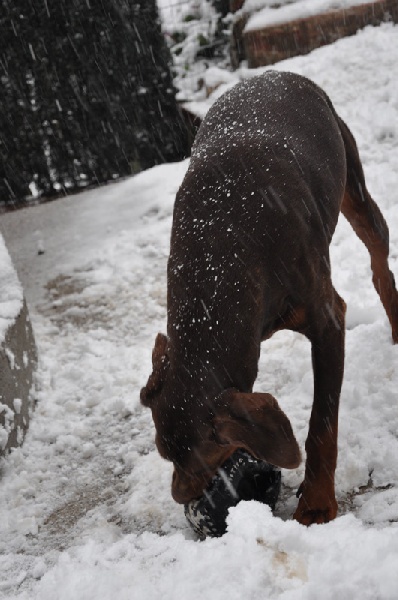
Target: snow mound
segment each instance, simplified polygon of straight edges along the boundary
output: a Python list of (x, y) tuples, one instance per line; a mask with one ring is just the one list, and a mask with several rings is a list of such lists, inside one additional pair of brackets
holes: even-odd
[(0, 345), (4, 340), (6, 332), (15, 321), (22, 308), (23, 302), (23, 290), (13, 265), (9, 254), (4, 242), (3, 238), (0, 233)]

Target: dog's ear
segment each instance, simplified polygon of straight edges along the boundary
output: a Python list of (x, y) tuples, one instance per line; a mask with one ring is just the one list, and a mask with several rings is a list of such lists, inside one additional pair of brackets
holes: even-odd
[(141, 389), (140, 396), (141, 402), (144, 406), (151, 407), (154, 398), (161, 390), (163, 386), (167, 370), (169, 366), (169, 360), (166, 352), (167, 342), (167, 337), (159, 332), (156, 338), (154, 348), (152, 354), (152, 361), (153, 369), (151, 374), (145, 387)]
[(289, 420), (279, 406), (275, 398), (271, 394), (255, 393), (242, 393), (231, 389), (224, 392), (217, 401), (214, 409), (215, 415), (213, 421), (215, 440), (221, 445), (231, 445), (237, 448), (243, 448), (256, 457), (278, 467), (291, 469), (297, 467), (301, 461), (301, 454)]

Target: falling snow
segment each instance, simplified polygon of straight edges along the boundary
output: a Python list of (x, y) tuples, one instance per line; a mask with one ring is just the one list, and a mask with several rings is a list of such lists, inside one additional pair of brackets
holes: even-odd
[[(331, 249), (334, 284), (348, 304), (345, 379), (342, 391), (338, 464), (336, 485), (340, 516), (330, 524), (306, 528), (291, 520), (297, 501), (294, 494), (303, 476), (303, 468), (283, 473), (282, 495), (273, 516), (267, 506), (244, 501), (231, 511), (226, 535), (199, 543), (185, 520), (182, 507), (173, 502), (170, 495), (171, 466), (156, 453), (150, 412), (139, 405), (139, 391), (149, 374), (154, 337), (166, 324), (165, 276), (174, 196), (187, 170), (188, 161), (154, 168), (120, 183), (53, 203), (1, 216), (1, 226), (25, 285), (41, 359), (37, 406), (25, 444), (1, 462), (0, 503), (0, 598), (11, 600), (105, 600), (199, 599), (228, 600), (279, 598), (286, 600), (353, 598), (367, 600), (396, 598), (398, 586), (398, 437), (398, 348), (391, 345), (389, 324), (371, 283), (368, 255), (344, 220), (339, 221)], [(392, 269), (398, 277), (398, 135), (398, 27), (383, 25), (302, 57), (279, 64), (277, 68), (305, 74), (324, 88), (357, 138), (369, 187), (390, 225)], [(294, 332), (281, 332), (264, 344), (256, 390), (273, 393), (289, 417), (302, 449), (306, 437), (312, 390), (312, 375), (309, 342)], [(200, 317), (208, 320), (212, 306), (205, 301)], [(255, 74), (242, 68), (235, 80)], [(37, 254), (37, 239), (43, 240), (44, 254)]]

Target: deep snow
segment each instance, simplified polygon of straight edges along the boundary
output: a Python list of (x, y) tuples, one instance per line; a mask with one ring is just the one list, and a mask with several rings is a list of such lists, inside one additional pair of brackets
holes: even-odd
[[(0, 598), (32, 600), (73, 600), (210, 598), (219, 600), (278, 598), (289, 599), (397, 599), (398, 565), (398, 347), (392, 347), (388, 323), (372, 285), (367, 253), (344, 220), (340, 220), (331, 249), (334, 283), (348, 304), (345, 378), (342, 392), (338, 467), (335, 479), (341, 516), (330, 524), (305, 528), (290, 519), (297, 501), (294, 495), (304, 470), (283, 472), (283, 492), (274, 516), (267, 507), (253, 502), (242, 503), (231, 512), (225, 537), (198, 542), (186, 523), (182, 509), (170, 497), (171, 466), (156, 454), (150, 412), (139, 405), (139, 391), (150, 371), (150, 356), (156, 332), (165, 330), (165, 273), (174, 196), (187, 167), (187, 162), (158, 167), (123, 182), (57, 202), (1, 216), (1, 227), (27, 293), (40, 356), (38, 403), (25, 444), (2, 461), (0, 487)], [(324, 87), (357, 138), (369, 187), (391, 227), (391, 267), (398, 276), (398, 27), (383, 25), (296, 59), (279, 63), (278, 68), (305, 74)], [(282, 331), (264, 344), (256, 389), (273, 393), (286, 413), (303, 448), (311, 403), (312, 379), (309, 342), (297, 334)], [(235, 79), (260, 73), (241, 68)]]

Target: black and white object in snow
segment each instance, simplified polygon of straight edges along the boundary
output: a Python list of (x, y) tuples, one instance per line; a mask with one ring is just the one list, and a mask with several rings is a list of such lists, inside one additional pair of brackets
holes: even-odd
[(226, 532), (226, 519), (230, 508), (237, 505), (242, 500), (257, 500), (274, 508), (279, 495), (281, 484), (281, 473), (279, 469), (264, 461), (255, 458), (244, 450), (237, 450), (222, 466), (201, 497), (185, 504), (185, 515), (191, 526), (201, 539), (208, 537), (220, 537)]

